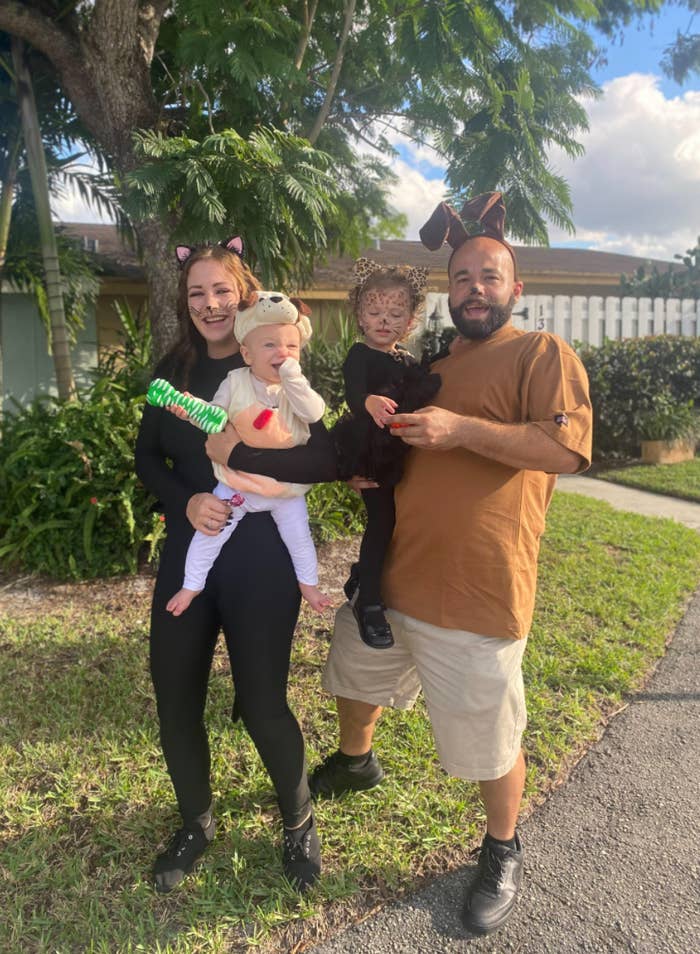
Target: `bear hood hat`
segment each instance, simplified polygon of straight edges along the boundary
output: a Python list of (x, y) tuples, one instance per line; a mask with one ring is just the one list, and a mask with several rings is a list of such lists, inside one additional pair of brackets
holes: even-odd
[(298, 328), (302, 347), (306, 345), (312, 334), (311, 324), (308, 317), (311, 313), (310, 308), (298, 298), (291, 298), (278, 291), (254, 291), (245, 299), (239, 302), (235, 317), (234, 334), (239, 343), (243, 344), (247, 335), (255, 328), (266, 325), (279, 324), (294, 324)]

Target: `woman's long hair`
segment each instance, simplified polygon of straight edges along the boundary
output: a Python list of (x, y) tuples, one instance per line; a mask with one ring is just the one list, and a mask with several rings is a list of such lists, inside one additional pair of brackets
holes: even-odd
[(220, 245), (213, 245), (196, 249), (182, 266), (178, 287), (177, 310), (179, 333), (177, 341), (163, 359), (161, 373), (173, 384), (180, 389), (188, 387), (191, 369), (197, 360), (206, 354), (206, 342), (191, 319), (188, 300), (188, 279), (189, 271), (195, 263), (204, 259), (212, 259), (220, 263), (238, 288), (240, 300), (245, 299), (253, 290), (260, 289), (261, 285), (239, 255)]

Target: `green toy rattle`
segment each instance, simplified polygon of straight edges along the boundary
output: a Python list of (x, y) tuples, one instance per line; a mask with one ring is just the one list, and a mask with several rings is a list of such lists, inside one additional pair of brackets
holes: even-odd
[(224, 429), (228, 420), (227, 412), (221, 407), (213, 405), (190, 395), (186, 395), (176, 389), (167, 381), (161, 378), (156, 378), (151, 383), (148, 389), (147, 396), (148, 403), (157, 407), (163, 407), (169, 405), (175, 405), (184, 409), (187, 413), (192, 423), (207, 433), (218, 433)]

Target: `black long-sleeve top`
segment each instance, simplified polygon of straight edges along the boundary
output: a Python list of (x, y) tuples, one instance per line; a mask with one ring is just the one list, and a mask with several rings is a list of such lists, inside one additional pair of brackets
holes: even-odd
[(383, 486), (394, 486), (401, 477), (404, 458), (410, 447), (393, 435), (387, 427), (381, 428), (377, 426), (365, 407), (366, 398), (371, 394), (388, 396), (397, 402), (399, 412), (411, 412), (428, 404), (439, 388), (440, 380), (439, 375), (431, 373), (427, 363), (420, 363), (406, 350), (401, 348), (388, 352), (380, 351), (358, 342), (348, 352), (343, 368), (347, 402), (351, 413), (334, 425), (333, 436), (337, 448), (339, 472), (343, 478), (358, 474), (375, 479)]
[(407, 350), (399, 348), (389, 353), (371, 348), (361, 342), (353, 345), (348, 352), (343, 367), (346, 401), (353, 414), (361, 416), (368, 415), (365, 406), (365, 401), (369, 394), (392, 395), (406, 376), (407, 368), (419, 364)]
[[(216, 483), (211, 462), (203, 448), (208, 435), (187, 421), (181, 420), (166, 410), (146, 404), (136, 444), (135, 465), (137, 474), (149, 491), (156, 496), (167, 516), (180, 520), (184, 518), (186, 506), (193, 494), (212, 491)], [(254, 449), (240, 442), (234, 448), (227, 463), (231, 468), (272, 477), (281, 481), (300, 483), (313, 483), (337, 480), (337, 471), (333, 444), (322, 422), (310, 425), (310, 439), (306, 445), (283, 450)], [(236, 354), (219, 360), (202, 356), (190, 371), (188, 391), (205, 400), (210, 400), (229, 371), (245, 366), (242, 357)], [(159, 365), (153, 376), (163, 375), (163, 365)]]

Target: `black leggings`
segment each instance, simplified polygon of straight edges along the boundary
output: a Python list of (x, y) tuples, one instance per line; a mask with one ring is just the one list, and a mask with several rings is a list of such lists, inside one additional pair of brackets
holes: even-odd
[(394, 486), (363, 489), (362, 495), (367, 513), (366, 527), (361, 543), (359, 558), (359, 583), (358, 606), (376, 605), (381, 603), (381, 579), (384, 561), (392, 538), (395, 522)]
[(209, 575), (205, 589), (179, 618), (165, 611), (165, 603), (182, 585), (185, 553), (191, 532), (189, 525), (168, 526), (168, 537), (156, 584), (151, 615), (151, 673), (156, 696), (162, 747), (184, 823), (189, 823), (208, 809), (212, 796), (210, 780), (210, 753), (204, 718), (208, 681), (218, 631), (223, 629), (230, 660), (238, 710), (275, 787), (284, 824), (294, 828), (307, 817), (311, 805), (306, 773), (303, 737), (286, 698), (291, 642), (299, 611), (300, 596), (291, 561), (269, 514), (247, 514), (223, 549)]

